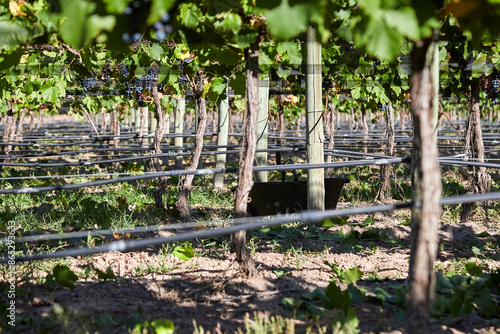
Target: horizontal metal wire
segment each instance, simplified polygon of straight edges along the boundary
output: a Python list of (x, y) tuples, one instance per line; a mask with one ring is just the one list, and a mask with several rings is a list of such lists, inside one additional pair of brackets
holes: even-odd
[[(157, 177), (168, 177), (186, 175), (192, 174), (197, 175), (204, 175), (222, 173), (234, 173), (238, 171), (238, 168), (215, 168), (213, 169), (181, 170), (174, 170), (149, 174), (103, 180), (90, 182), (65, 185), (38, 187), (3, 189), (0, 190), (0, 194), (35, 193), (58, 190), (66, 190), (97, 186), (109, 184), (133, 181)], [(256, 172), (261, 171), (279, 171), (303, 169), (337, 168), (358, 166), (365, 165), (377, 165), (407, 162), (407, 158), (394, 158), (392, 159), (384, 159), (357, 161), (340, 162), (321, 164), (303, 164), (283, 165), (261, 166), (257, 166), (252, 169)]]
[[(219, 228), (185, 232), (167, 237), (148, 238), (139, 240), (119, 240), (103, 246), (84, 248), (76, 248), (68, 250), (60, 250), (50, 253), (44, 253), (28, 256), (24, 256), (15, 258), (15, 262), (22, 262), (39, 260), (53, 258), (60, 258), (80, 256), (85, 256), (113, 251), (126, 252), (153, 246), (159, 246), (166, 243), (182, 242), (189, 240), (200, 239), (230, 234), (238, 231), (264, 228), (292, 222), (300, 222), (306, 224), (315, 224), (328, 219), (339, 217), (361, 214), (368, 214), (412, 208), (413, 205), (420, 206), (419, 202), (408, 202), (404, 203), (345, 209), (339, 209), (320, 211), (303, 211), (292, 215), (268, 217), (250, 217), (224, 222), (232, 224), (231, 226)], [(480, 202), (481, 201), (495, 201), (500, 200), (500, 191), (485, 194), (469, 195), (463, 195), (443, 198), (440, 205), (447, 205)], [(0, 263), (8, 263), (9, 258), (1, 258)]]

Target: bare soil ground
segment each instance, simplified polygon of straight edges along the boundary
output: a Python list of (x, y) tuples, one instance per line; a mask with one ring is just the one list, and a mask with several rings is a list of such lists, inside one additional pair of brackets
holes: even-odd
[[(385, 288), (390, 284), (404, 282), (408, 273), (409, 247), (409, 227), (400, 224), (409, 216), (409, 211), (399, 211), (388, 214), (379, 214), (370, 217), (375, 223), (369, 227), (381, 228), (387, 232), (388, 240), (401, 240), (395, 244), (379, 241), (367, 245), (364, 250), (354, 251), (342, 243), (316, 239), (292, 237), (277, 243), (282, 246), (281, 250), (264, 241), (255, 246), (253, 257), (258, 266), (260, 277), (256, 279), (244, 279), (240, 277), (234, 255), (226, 248), (196, 246), (196, 257), (183, 262), (171, 254), (160, 254), (158, 249), (153, 247), (141, 251), (126, 253), (115, 252), (84, 258), (72, 258), (70, 268), (80, 272), (86, 268), (96, 268), (106, 271), (111, 265), (117, 280), (105, 281), (89, 280), (85, 282), (79, 281), (74, 290), (59, 288), (51, 292), (38, 285), (32, 285), (22, 293), (20, 311), (26, 311), (36, 319), (48, 318), (57, 303), (80, 315), (96, 316), (105, 312), (110, 313), (114, 319), (125, 319), (139, 312), (149, 319), (159, 318), (172, 320), (180, 333), (196, 333), (196, 325), (211, 333), (233, 333), (240, 329), (245, 331), (244, 322), (245, 317), (253, 318), (256, 311), (262, 317), (274, 315), (293, 317), (282, 305), (283, 298), (290, 297), (297, 299), (318, 287), (325, 288), (333, 278), (332, 270), (323, 262), (327, 261), (345, 269), (358, 266), (364, 275), (358, 284), (372, 291), (378, 287)], [(436, 267), (444, 271), (456, 264), (456, 260), (471, 257), (471, 261), (477, 261), (470, 251), (471, 245), (480, 245), (485, 242), (475, 235), (487, 231), (490, 235), (489, 240), (500, 241), (499, 229), (476, 222), (457, 224), (443, 222), (440, 230), (441, 244)], [(397, 333), (403, 330), (402, 324), (394, 325), (391, 314), (393, 310), (376, 303), (365, 302), (356, 308), (362, 333), (382, 332)], [(444, 323), (432, 325), (427, 332), (446, 333), (491, 333), (500, 332), (485, 320), (473, 315), (452, 319), (446, 319)], [(489, 269), (500, 267), (499, 254), (494, 255), (481, 263), (482, 268)], [(346, 233), (353, 229), (361, 231), (370, 228), (348, 225), (324, 229), (324, 233), (342, 230)], [(170, 269), (161, 274), (153, 274), (146, 269), (154, 266)], [(367, 215), (350, 216), (350, 224), (363, 222)], [(78, 323), (63, 329), (78, 332)], [(304, 321), (294, 320), (297, 328), (306, 325)], [(124, 332), (127, 328), (118, 326), (115, 332)], [(349, 207), (347, 203), (340, 203), (339, 207)], [(276, 273), (281, 270), (284, 274), (279, 277)]]

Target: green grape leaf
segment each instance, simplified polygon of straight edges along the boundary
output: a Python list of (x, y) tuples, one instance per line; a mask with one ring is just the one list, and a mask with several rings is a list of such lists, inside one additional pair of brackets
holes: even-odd
[(102, 280), (112, 280), (116, 279), (116, 277), (111, 268), (107, 268), (109, 269), (105, 272), (102, 271), (96, 268), (95, 270), (98, 278)]
[(344, 273), (342, 275), (342, 281), (347, 284), (351, 284), (351, 283), (355, 284), (361, 277), (364, 274), (360, 271), (359, 267), (355, 267), (344, 271)]
[(362, 93), (363, 89), (361, 86), (358, 86), (351, 90), (351, 95), (353, 99), (357, 100), (361, 98), (362, 97)]
[(60, 90), (58, 86), (57, 85), (53, 85), (49, 82), (45, 83), (40, 89), (42, 98), (45, 102), (49, 102), (54, 103), (58, 101), (59, 100)]
[(468, 262), (465, 266), (467, 273), (472, 276), (481, 276), (483, 272), (483, 271), (476, 263), (472, 262)]
[(475, 59), (472, 65), (472, 76), (476, 78), (481, 77), (483, 74), (488, 75), (492, 72), (493, 68), (489, 67), (487, 61), (487, 55), (483, 53), (478, 57)]
[(296, 66), (300, 66), (302, 63), (302, 55), (300, 49), (300, 44), (295, 42), (280, 42), (282, 43), (278, 43), (277, 50), (278, 54), (286, 55), (286, 60), (291, 64)]
[(56, 282), (54, 279), (54, 274), (50, 273), (46, 276), (46, 277), (44, 285), (48, 291), (52, 291), (54, 290), (56, 286)]
[[(91, 15), (88, 21), (88, 26), (87, 33), (90, 37), (92, 39), (98, 36), (103, 30), (110, 31), (113, 29), (116, 23), (116, 18), (112, 15), (103, 16), (95, 15)], [(99, 42), (101, 41), (98, 37), (97, 41)]]
[(25, 26), (21, 24), (16, 20), (11, 22), (6, 16), (0, 16), (0, 50), (4, 49), (9, 52), (13, 52), (20, 45), (27, 41), (30, 36), (30, 30)]
[(226, 89), (226, 83), (225, 79), (220, 77), (216, 77), (212, 82), (208, 94), (209, 99), (215, 103), (218, 103), (220, 96), (223, 95)]
[(219, 30), (232, 32), (233, 34), (237, 34), (241, 28), (242, 26), (242, 21), (240, 16), (236, 14), (232, 13), (227, 13), (229, 14), (222, 15), (222, 20), (216, 21), (214, 23), (214, 27)]
[(175, 247), (173, 251), (173, 255), (182, 260), (186, 261), (194, 257), (194, 251), (192, 247), (188, 245), (189, 246), (183, 245), (179, 245)]
[(233, 88), (235, 94), (238, 95), (244, 95), (245, 93), (245, 85), (246, 79), (245, 75), (241, 74), (237, 74), (234, 79), (233, 78), (230, 82), (230, 87)]
[[(24, 54), (25, 50), (24, 48), (19, 48), (17, 49), (11, 53), (1, 54), (0, 57), (0, 70), (4, 70), (17, 65), (21, 62), (21, 58)], [(0, 45), (2, 44), (1, 41), (1, 33), (0, 36)]]
[(386, 21), (388, 25), (398, 30), (402, 34), (412, 40), (416, 40), (420, 39), (420, 34), (419, 23), (416, 15), (413, 9), (409, 7), (404, 7), (397, 10), (387, 10), (383, 11), (384, 16)]
[(197, 27), (199, 19), (202, 17), (203, 14), (196, 4), (190, 4), (184, 3), (181, 8), (180, 12), (180, 16), (183, 24), (187, 27), (193, 29)]
[(259, 66), (260, 70), (264, 73), (267, 73), (274, 63), (273, 59), (271, 59), (269, 55), (263, 50), (261, 50), (259, 58)]
[(164, 51), (162, 47), (157, 43), (153, 43), (149, 49), (149, 54), (153, 60), (160, 61), (163, 55), (164, 55)]
[(363, 291), (353, 285), (354, 284), (349, 284), (348, 287), (347, 291), (349, 292), (352, 303), (353, 304), (359, 305), (363, 302), (364, 296), (364, 295)]
[(392, 27), (384, 20), (371, 19), (362, 33), (358, 33), (356, 36), (357, 42), (365, 46), (369, 54), (373, 54), (382, 60), (391, 60), (395, 58), (399, 55), (401, 47), (405, 40), (402, 34), (397, 30)]
[(308, 13), (304, 10), (303, 6), (290, 6), (289, 1), (287, 0), (282, 0), (280, 5), (268, 11), (266, 18), (270, 33), (278, 39), (285, 40), (290, 39), (307, 29), (308, 21)]
[(56, 281), (57, 282), (63, 286), (74, 290), (75, 286), (74, 282), (76, 282), (78, 278), (73, 271), (66, 266), (60, 265), (58, 265), (54, 267), (53, 271), (54, 277)]
[(150, 322), (151, 326), (154, 330), (156, 334), (174, 334), (175, 332), (175, 328), (174, 323), (170, 320), (158, 319), (156, 319)]
[(94, 14), (97, 4), (84, 0), (79, 1), (66, 1), (61, 3), (62, 15), (65, 18), (60, 27), (60, 33), (64, 40), (70, 44), (73, 48), (80, 49), (87, 45), (103, 30), (111, 31), (114, 27), (116, 23), (116, 17), (113, 15), (101, 16)]
[(110, 13), (111, 14), (123, 14), (123, 13), (131, 0), (103, 0), (106, 6), (106, 11)]
[(250, 46), (256, 39), (258, 35), (258, 32), (254, 30), (250, 29), (246, 29), (241, 31), (238, 35), (233, 36), (232, 40), (236, 45), (239, 49), (244, 49)]

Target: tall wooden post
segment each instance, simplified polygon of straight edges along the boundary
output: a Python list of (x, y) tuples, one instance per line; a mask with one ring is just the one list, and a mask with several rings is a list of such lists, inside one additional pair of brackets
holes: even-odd
[[(307, 33), (306, 50), (307, 54), (306, 89), (306, 134), (307, 156), (307, 163), (320, 164), (324, 163), (324, 151), (323, 144), (324, 140), (322, 110), (322, 69), (321, 46), (316, 39), (316, 32), (314, 28), (308, 26)], [(308, 209), (313, 209), (324, 210), (324, 169), (310, 169), (307, 171)]]
[[(219, 112), (217, 132), (217, 145), (219, 146), (217, 150), (219, 152), (225, 151), (228, 149), (225, 147), (228, 143), (229, 117), (229, 105), (228, 86), (226, 86), (226, 97), (220, 101), (219, 108)], [(214, 187), (219, 189), (224, 187), (224, 173), (217, 173), (214, 177)], [(226, 154), (216, 154), (216, 168), (225, 168), (226, 164)]]
[(140, 134), (141, 132), (141, 128), (140, 130), (141, 124), (141, 111), (142, 113), (141, 107), (137, 106), (134, 107), (135, 113), (135, 121), (134, 125), (135, 127), (136, 133)]
[[(155, 115), (156, 111), (152, 109), (150, 110), (149, 111), (149, 131), (152, 135), (153, 134), (157, 131), (156, 130), (158, 123), (157, 119)], [(153, 138), (149, 138), (148, 142), (153, 143)]]
[[(260, 82), (259, 89), (259, 109), (257, 119), (257, 150), (264, 150), (268, 148), (268, 128), (269, 106), (269, 78), (268, 76), (263, 79), (258, 82)], [(255, 157), (257, 167), (258, 166), (267, 166), (268, 161), (268, 157), (267, 152), (256, 152)], [(255, 172), (255, 178), (256, 182), (268, 182), (268, 171), (261, 171), (259, 172)]]
[[(183, 96), (177, 101), (177, 105), (175, 109), (174, 124), (174, 131), (175, 135), (174, 144), (175, 147), (183, 147), (183, 138), (182, 136), (184, 128), (185, 104), (185, 97)], [(175, 165), (176, 169), (182, 169), (183, 165), (183, 156), (175, 156)], [(183, 151), (182, 149), (175, 151), (178, 153), (182, 153)]]

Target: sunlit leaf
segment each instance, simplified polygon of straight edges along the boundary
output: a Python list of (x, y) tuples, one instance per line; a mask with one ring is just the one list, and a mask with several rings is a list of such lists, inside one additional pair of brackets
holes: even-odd
[(180, 16), (183, 24), (187, 27), (193, 29), (198, 25), (198, 21), (202, 16), (203, 15), (201, 11), (196, 4), (186, 4), (186, 3), (182, 5), (180, 12)]
[(175, 247), (173, 251), (173, 255), (182, 260), (186, 261), (194, 257), (194, 251), (192, 247), (188, 245), (188, 246), (179, 245)]

